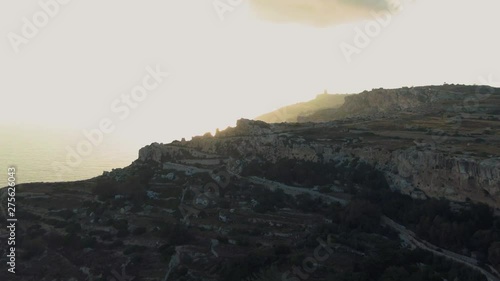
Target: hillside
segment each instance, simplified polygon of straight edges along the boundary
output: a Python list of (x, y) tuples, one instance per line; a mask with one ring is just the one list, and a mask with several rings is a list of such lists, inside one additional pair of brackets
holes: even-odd
[[(460, 108), (456, 109), (452, 106), (468, 107), (467, 110), (486, 113), (499, 114), (496, 102), (489, 104), (484, 102), (489, 95), (486, 88), (479, 86), (455, 85), (444, 85), (440, 86), (406, 87), (398, 89), (375, 89), (356, 94), (336, 95), (321, 94), (314, 100), (285, 107), (261, 116), (254, 119), (270, 123), (289, 122), (327, 122), (346, 118), (367, 117), (377, 117), (405, 112), (414, 112), (418, 114), (441, 111), (452, 112), (464, 110)], [(462, 104), (470, 100), (477, 104)]]
[[(494, 280), (500, 280), (500, 128), (500, 89), (481, 86), (446, 85), (388, 90), (379, 89), (346, 97), (343, 105), (321, 116), (328, 122), (270, 123), (240, 119), (236, 127), (184, 141), (175, 141), (168, 144), (154, 143), (140, 149), (137, 160), (128, 167), (107, 172), (96, 178), (82, 182), (25, 184), (17, 187), (19, 229), (18, 274), (13, 278), (0, 271), (0, 280), (112, 280), (122, 269), (135, 280), (318, 280)], [(6, 203), (7, 189), (1, 189), (0, 198)], [(7, 238), (9, 234), (6, 229), (0, 229), (0, 237)], [(0, 218), (6, 219), (6, 210), (1, 207)], [(7, 251), (7, 243), (1, 243), (0, 250)], [(315, 118), (320, 110), (304, 118)]]

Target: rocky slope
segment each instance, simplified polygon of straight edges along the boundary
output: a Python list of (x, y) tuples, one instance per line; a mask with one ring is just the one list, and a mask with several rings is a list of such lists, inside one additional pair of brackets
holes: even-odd
[[(324, 164), (331, 163), (342, 164), (359, 160), (372, 165), (384, 173), (388, 182), (393, 189), (418, 198), (425, 198), (425, 196), (440, 197), (463, 202), (469, 199), (496, 207), (500, 207), (500, 157), (493, 155), (485, 157), (472, 152), (474, 148), (465, 143), (457, 144), (452, 147), (431, 147), (429, 143), (416, 142), (426, 134), (411, 134), (399, 140), (384, 136), (385, 131), (378, 133), (365, 124), (363, 130), (351, 130), (350, 126), (331, 124), (297, 126), (292, 130), (275, 124), (268, 128), (248, 120), (240, 120), (234, 131), (224, 132), (215, 137), (200, 138), (186, 144), (164, 145), (154, 144), (140, 150), (139, 159), (143, 161), (151, 160), (161, 163), (167, 159), (177, 159), (181, 153), (191, 153), (195, 158), (205, 152), (207, 158), (217, 158), (226, 156), (219, 161), (229, 162), (235, 159), (243, 159), (242, 164), (256, 161), (275, 163), (283, 159), (301, 160)], [(475, 142), (473, 137), (451, 137), (445, 144), (450, 144), (462, 138), (469, 142)], [(499, 137), (487, 137), (487, 141), (494, 149), (499, 143)], [(320, 140), (306, 140), (311, 133), (319, 135)], [(409, 131), (400, 130), (402, 136)], [(487, 147), (481, 148), (487, 152)], [(229, 156), (224, 152), (230, 152)]]
[(472, 200), (500, 208), (500, 150), (499, 120), (500, 94), (498, 88), (485, 90), (479, 87), (448, 86), (390, 90), (377, 90), (347, 97), (345, 104), (336, 110), (333, 118), (339, 120), (324, 123), (268, 124), (259, 121), (239, 120), (236, 127), (220, 133), (214, 137), (196, 137), (191, 142), (166, 145), (153, 144), (140, 150), (139, 159), (143, 161), (152, 160), (159, 163), (164, 159), (176, 159), (183, 148), (189, 150), (193, 157), (198, 157), (204, 153), (227, 159), (236, 158), (248, 163), (254, 160), (275, 163), (282, 159), (292, 159), (323, 163), (348, 163), (357, 160), (368, 163), (384, 173), (391, 188), (416, 198), (441, 197), (458, 201)]
[(476, 112), (498, 114), (498, 107), (495, 107), (496, 103), (490, 104), (483, 102), (487, 100), (495, 99), (495, 90), (489, 87), (454, 85), (446, 85), (442, 86), (432, 86), (395, 89), (375, 89), (354, 95), (350, 95), (345, 98), (345, 103), (338, 108), (333, 107), (317, 110), (306, 116), (299, 117), (299, 121), (306, 122), (323, 122), (347, 118), (368, 116), (375, 117), (379, 117), (390, 114), (397, 114), (403, 112), (413, 112), (417, 114), (423, 115), (427, 113), (443, 111), (455, 113)]

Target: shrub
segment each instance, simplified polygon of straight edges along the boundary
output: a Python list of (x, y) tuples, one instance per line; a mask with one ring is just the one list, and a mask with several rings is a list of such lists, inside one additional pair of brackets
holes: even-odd
[(112, 242), (109, 246), (111, 248), (115, 248), (122, 247), (124, 245), (123, 241), (119, 240), (116, 240)]
[(227, 237), (217, 236), (217, 240), (221, 243), (227, 244), (228, 243), (228, 239)]
[(73, 233), (80, 232), (82, 229), (80, 224), (75, 222), (68, 224), (65, 228), (66, 232), (69, 233)]
[(115, 220), (111, 219), (107, 222), (109, 222), (111, 226), (118, 230), (127, 230), (128, 228), (128, 221), (125, 219), (121, 219)]
[(97, 244), (96, 238), (87, 236), (81, 240), (81, 244), (83, 248), (94, 248)]
[(95, 186), (92, 190), (93, 195), (97, 195), (99, 200), (106, 200), (110, 199), (115, 196), (118, 192), (119, 191), (118, 187), (117, 182), (111, 179), (107, 178), (99, 178)]
[(147, 230), (146, 227), (139, 227), (135, 228), (132, 232), (133, 235), (140, 235), (146, 233)]
[(73, 217), (74, 215), (73, 211), (66, 209), (62, 210), (59, 211), (55, 212), (54, 211), (54, 216), (55, 215), (64, 219), (67, 220)]
[(161, 255), (164, 260), (166, 261), (170, 260), (171, 256), (175, 253), (175, 247), (168, 244), (164, 244), (158, 248), (158, 253), (159, 251)]
[(50, 225), (54, 226), (54, 228), (62, 228), (66, 226), (67, 224), (67, 222), (58, 220), (56, 219), (45, 218), (40, 221), (42, 221)]
[(280, 256), (285, 256), (290, 254), (291, 252), (291, 250), (289, 246), (282, 244), (278, 245), (277, 245), (274, 250), (275, 251), (275, 255)]
[(41, 227), (41, 226), (37, 224), (30, 226), (27, 230), (27, 236), (32, 239), (37, 237), (46, 233), (46, 230), (42, 228)]
[(121, 238), (125, 237), (129, 235), (129, 231), (127, 230), (119, 230), (116, 235), (117, 237)]
[(108, 232), (104, 233), (103, 232), (100, 236), (101, 240), (106, 241), (111, 241), (113, 237), (113, 234)]
[(141, 263), (143, 259), (141, 255), (135, 254), (135, 256), (134, 254), (130, 260), (131, 263), (134, 264), (139, 264)]
[(167, 239), (170, 245), (176, 245), (174, 246), (187, 244), (188, 242), (192, 240), (192, 236), (184, 225), (178, 224), (172, 225), (174, 226), (167, 224), (163, 224), (160, 228), (160, 233), (163, 237)]
[(147, 247), (139, 245), (131, 245), (127, 247), (126, 248), (123, 252), (126, 256), (127, 255), (138, 252), (143, 252)]
[(64, 236), (61, 235), (55, 232), (49, 232), (44, 236), (44, 240), (46, 241), (48, 247), (52, 248), (53, 249), (57, 249), (63, 246)]
[(33, 240), (27, 240), (23, 241), (22, 245), (21, 250), (23, 250), (23, 254), (22, 257), (27, 260), (28, 260), (43, 253), (45, 249), (44, 245), (40, 239), (37, 239)]
[(63, 237), (63, 245), (65, 248), (69, 248), (78, 250), (82, 248), (81, 245), (81, 238), (77, 235), (75, 233), (71, 233), (66, 235)]

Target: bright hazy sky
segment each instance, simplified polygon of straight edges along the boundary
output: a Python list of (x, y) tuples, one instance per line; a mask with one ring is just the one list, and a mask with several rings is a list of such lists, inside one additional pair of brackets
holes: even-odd
[[(155, 141), (166, 142), (233, 125), (241, 117), (252, 118), (282, 106), (311, 99), (326, 89), (331, 93), (356, 93), (366, 89), (450, 83), (482, 84), (478, 77), (495, 77), (488, 83), (499, 86), (500, 77), (500, 42), (498, 33), (500, 4), (499, 0), (421, 0), (402, 3), (403, 10), (395, 14), (392, 20), (348, 63), (339, 46), (344, 42), (352, 45), (358, 28), (364, 30), (372, 18), (370, 11), (381, 10), (380, 1), (316, 0), (289, 0), (290, 6), (283, 6), (284, 0), (246, 0), (225, 14), (222, 22), (214, 8), (212, 0), (148, 0), (140, 1), (118, 0), (74, 0), (67, 4), (26, 44), (21, 44), (16, 55), (9, 40), (8, 33), (22, 34), (23, 17), (30, 19), (41, 9), (37, 1), (10, 1), (0, 1), (0, 34), (5, 38), (0, 43), (0, 89), (2, 109), (0, 113), (0, 126), (11, 125), (45, 128), (96, 129), (100, 120), (109, 116), (117, 126), (114, 137), (136, 144), (147, 144)], [(126, 119), (120, 120), (110, 108), (113, 101), (142, 82), (147, 66), (157, 66), (172, 75), (148, 95)]]

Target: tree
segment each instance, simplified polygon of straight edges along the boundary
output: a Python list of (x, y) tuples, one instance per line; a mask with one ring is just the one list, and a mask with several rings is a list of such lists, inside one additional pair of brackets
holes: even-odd
[(494, 244), (493, 242), (488, 251), (488, 260), (491, 264), (497, 268), (499, 268), (500, 266), (500, 242), (495, 242)]
[(368, 231), (372, 230), (377, 229), (380, 223), (381, 210), (378, 206), (368, 201), (364, 200), (352, 200), (346, 207), (342, 216), (341, 217), (343, 222), (351, 228), (353, 229), (360, 228), (361, 230)]

